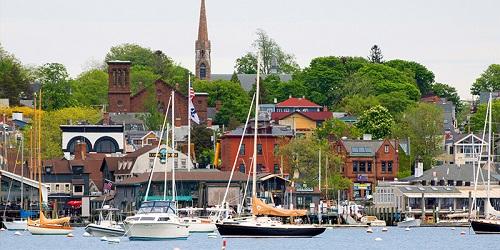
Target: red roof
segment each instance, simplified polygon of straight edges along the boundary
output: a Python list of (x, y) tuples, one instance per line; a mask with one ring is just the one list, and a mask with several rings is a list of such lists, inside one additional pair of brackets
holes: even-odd
[(316, 107), (321, 108), (321, 106), (305, 98), (290, 98), (286, 100), (277, 104), (276, 103), (276, 107)]
[(326, 111), (316, 112), (301, 112), (295, 111), (297, 112), (273, 112), (271, 115), (271, 119), (277, 121), (285, 118), (292, 114), (297, 113), (315, 121), (324, 121), (333, 117), (333, 113), (331, 112)]

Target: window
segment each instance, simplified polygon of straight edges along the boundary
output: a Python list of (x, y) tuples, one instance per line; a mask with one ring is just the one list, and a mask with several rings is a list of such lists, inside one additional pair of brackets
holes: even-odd
[(278, 164), (274, 164), (274, 174), (276, 174), (280, 173), (280, 169)]
[(353, 161), (353, 173), (357, 173), (358, 171), (358, 161)]
[(262, 155), (263, 151), (262, 153), (262, 144), (258, 144), (257, 147), (257, 153), (258, 155)]
[(245, 173), (245, 165), (244, 164), (240, 164), (239, 166), (239, 170), (241, 173)]
[(73, 192), (76, 193), (82, 193), (83, 191), (83, 185), (74, 185), (73, 188)]
[(204, 80), (205, 79), (207, 75), (205, 74), (207, 73), (206, 70), (206, 66), (203, 62), (201, 65), (200, 63), (200, 67), (199, 71), (200, 69), (199, 75), (201, 80)]
[(387, 164), (387, 171), (388, 173), (392, 173), (393, 169), (393, 162), (391, 161), (390, 160)]
[(72, 167), (73, 173), (74, 174), (83, 174), (83, 166), (74, 166)]
[(389, 153), (389, 145), (385, 145), (384, 147), (384, 151), (385, 153)]
[(283, 112), (289, 112), (289, 110), (290, 109), (287, 108), (283, 109)]
[(50, 174), (52, 171), (52, 166), (46, 166), (45, 168), (45, 172), (46, 174)]
[(370, 161), (368, 162), (367, 163), (367, 172), (370, 173), (372, 172), (372, 162)]
[(303, 197), (299, 196), (297, 198), (297, 205), (303, 205)]
[(122, 106), (123, 108), (123, 101), (122, 100), (118, 100), (117, 103), (117, 107), (121, 108)]
[(381, 164), (381, 172), (384, 173), (387, 171), (386, 162), (387, 161), (382, 161)]
[(239, 155), (245, 155), (245, 144), (241, 144), (240, 151), (239, 150)]
[(60, 191), (60, 185), (58, 184), (55, 185), (55, 190), (56, 192)]
[(107, 137), (102, 137), (97, 140), (94, 146), (95, 151), (99, 153), (114, 153), (118, 151), (119, 150), (118, 145), (118, 144), (113, 138), (109, 137), (105, 136)]
[(67, 192), (70, 192), (70, 184), (65, 184), (65, 190), (63, 191)]
[(359, 164), (359, 172), (364, 173), (366, 172), (366, 162), (364, 161), (360, 161)]
[(262, 172), (262, 168), (263, 168), (262, 164), (257, 164), (257, 173), (261, 173)]
[(449, 148), (449, 153), (450, 155), (454, 154), (454, 148), (455, 147), (451, 146)]

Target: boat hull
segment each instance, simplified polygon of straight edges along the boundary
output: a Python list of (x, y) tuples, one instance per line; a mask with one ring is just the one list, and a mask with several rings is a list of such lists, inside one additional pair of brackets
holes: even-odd
[(284, 226), (286, 225), (274, 226), (271, 225), (267, 226), (257, 226), (237, 224), (227, 223), (218, 223), (216, 225), (220, 235), (223, 237), (256, 237), (260, 238), (277, 237), (308, 238), (316, 236), (324, 232), (326, 229), (325, 227), (307, 226)]
[(189, 235), (188, 225), (184, 224), (165, 222), (148, 222), (137, 221), (133, 222), (124, 222), (125, 231), (130, 240), (160, 240), (183, 239), (187, 239)]
[(495, 222), (483, 220), (472, 220), (471, 222), (471, 226), (476, 234), (500, 234), (500, 222)]
[(188, 228), (190, 233), (209, 233), (213, 232), (218, 229), (214, 223), (189, 223), (188, 226), (189, 226)]
[(27, 221), (13, 221), (11, 222), (3, 222), (7, 230), (16, 231), (28, 230), (27, 229)]
[(95, 224), (90, 224), (85, 227), (85, 231), (95, 237), (111, 236), (114, 237), (120, 237), (125, 235), (125, 231), (123, 228), (113, 227), (108, 227)]
[(400, 227), (405, 227), (403, 228), (410, 227), (420, 227), (421, 223), (421, 220), (419, 219), (413, 219), (415, 220), (402, 221), (397, 223), (397, 226)]
[(55, 226), (53, 227), (43, 227), (28, 225), (27, 227), (29, 232), (34, 235), (65, 235), (70, 233), (74, 230), (72, 228), (60, 227)]

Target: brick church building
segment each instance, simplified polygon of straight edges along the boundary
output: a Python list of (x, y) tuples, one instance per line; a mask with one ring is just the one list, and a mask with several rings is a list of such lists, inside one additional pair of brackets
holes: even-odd
[[(127, 61), (108, 61), (109, 86), (108, 95), (108, 113), (140, 113), (147, 112), (147, 107), (146, 102), (151, 97), (146, 88), (142, 88), (135, 94), (131, 96), (130, 79), (130, 72), (131, 62)], [(201, 1), (198, 38), (195, 42), (195, 66), (196, 64), (195, 74), (198, 79), (205, 80), (210, 80), (211, 76), (211, 57), (210, 59), (211, 47), (210, 42), (208, 39), (208, 34), (205, 5), (205, 0)], [(188, 113), (188, 97), (177, 91), (175, 94), (175, 115), (176, 119), (175, 124), (177, 126), (187, 125)], [(154, 83), (156, 101), (160, 112), (164, 112), (167, 107), (173, 88), (160, 79)], [(206, 123), (207, 119), (207, 108), (208, 94), (204, 93), (195, 93), (193, 103), (200, 119), (201, 123)]]

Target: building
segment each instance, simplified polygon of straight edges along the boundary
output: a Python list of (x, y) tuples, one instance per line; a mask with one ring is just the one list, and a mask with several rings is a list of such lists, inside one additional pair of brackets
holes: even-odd
[(373, 140), (365, 135), (365, 140), (339, 140), (333, 143), (333, 150), (343, 158), (344, 163), (342, 171), (344, 177), (348, 178), (353, 182), (353, 186), (349, 189), (349, 199), (369, 199), (371, 196), (377, 181), (384, 180), (388, 181), (396, 178), (399, 168), (399, 158), (398, 154), (399, 148), (399, 142), (396, 140)]
[(308, 135), (312, 134), (315, 129), (321, 126), (323, 122), (327, 120), (332, 118), (332, 112), (305, 112), (295, 111), (293, 112), (276, 112), (272, 113), (272, 120), (276, 122), (280, 125), (287, 126), (291, 127), (297, 136), (304, 135)]
[[(226, 189), (229, 180), (230, 172), (211, 169), (197, 169), (190, 172), (180, 170), (175, 172), (176, 182), (176, 195), (181, 207), (203, 207), (220, 205)], [(121, 182), (116, 182), (116, 193), (113, 201), (115, 206), (125, 212), (131, 212), (137, 210), (144, 199), (150, 173), (144, 173), (137, 176), (133, 177)], [(167, 201), (172, 199), (171, 186), (171, 172), (168, 172), (166, 177), (167, 181), (166, 186), (164, 181), (165, 177), (165, 173), (157, 173), (153, 174), (149, 195), (149, 199), (163, 199), (165, 193)], [(230, 206), (235, 207), (241, 203), (243, 195), (242, 191), (248, 177), (244, 173), (235, 172), (233, 176), (226, 200)], [(167, 188), (164, 194), (165, 187)]]
[(66, 159), (70, 159), (74, 157), (73, 152), (75, 152), (75, 147), (80, 141), (86, 144), (86, 153), (103, 153), (107, 154), (116, 153), (125, 153), (124, 125), (91, 125), (85, 124), (83, 125), (61, 125), (60, 128), (62, 132), (62, 150)]
[[(166, 111), (172, 91), (175, 89), (160, 79), (154, 82), (155, 91), (153, 98), (144, 86), (135, 94), (131, 96), (130, 81), (130, 70), (131, 62), (127, 61), (108, 61), (109, 84), (108, 95), (108, 112), (113, 113), (143, 113), (147, 112), (147, 101), (152, 98), (156, 99), (154, 103), (158, 105), (158, 111), (162, 113)], [(188, 97), (176, 90), (174, 97), (175, 97), (175, 114), (176, 120), (173, 122), (176, 126), (187, 125), (188, 113)], [(193, 102), (201, 122), (206, 122), (207, 118), (207, 102), (208, 94), (204, 93), (196, 93)]]
[(211, 46), (210, 41), (208, 38), (208, 33), (206, 13), (205, 0), (202, 0), (201, 2), (198, 32), (198, 38), (195, 43), (195, 74), (198, 79), (203, 80), (211, 80)]
[[(293, 138), (293, 132), (288, 126), (272, 125), (269, 118), (266, 113), (259, 114), (258, 129), (257, 162), (257, 173), (281, 173), (282, 167), (279, 158), (274, 154), (284, 138)], [(221, 158), (222, 162), (221, 167), (221, 171), (231, 171), (233, 164), (236, 158), (236, 167), (240, 172), (245, 173), (249, 172), (253, 154), (253, 146), (254, 122), (250, 121), (245, 133), (241, 147), (238, 153), (238, 147), (243, 133), (245, 129), (244, 125), (224, 134), (221, 138)]]

